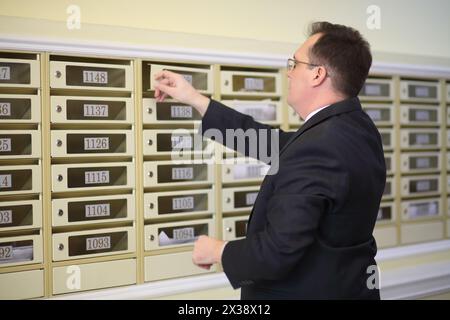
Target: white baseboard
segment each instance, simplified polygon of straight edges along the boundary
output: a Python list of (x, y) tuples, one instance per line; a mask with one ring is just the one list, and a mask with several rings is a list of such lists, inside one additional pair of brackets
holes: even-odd
[(399, 269), (394, 271), (385, 272), (381, 272), (380, 282), (381, 292), (381, 298), (390, 300), (397, 299), (415, 299), (438, 294), (450, 291), (450, 260), (444, 262), (422, 265)]
[[(448, 261), (396, 269), (392, 271), (381, 272), (380, 279), (381, 295), (382, 299), (413, 299), (442, 293), (450, 290), (450, 255)], [(55, 297), (52, 299), (149, 299), (162, 298), (174, 295), (216, 289), (231, 287), (224, 273), (205, 275), (169, 280), (160, 281), (138, 285), (73, 294), (69, 294)], [(442, 251), (450, 250), (450, 240), (434, 242), (379, 250), (376, 258), (378, 262)]]

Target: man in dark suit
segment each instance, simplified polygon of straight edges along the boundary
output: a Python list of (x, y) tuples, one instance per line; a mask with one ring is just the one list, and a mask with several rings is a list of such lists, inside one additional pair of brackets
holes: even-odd
[[(306, 122), (294, 133), (279, 131), (279, 146), (277, 159), (278, 171), (265, 177), (252, 210), (245, 239), (226, 242), (204, 236), (197, 240), (193, 254), (193, 262), (205, 269), (220, 261), (233, 288), (241, 288), (241, 299), (379, 299), (379, 289), (369, 281), (375, 266), (376, 244), (372, 235), (386, 179), (386, 171), (380, 135), (370, 118), (363, 112), (357, 96), (367, 77), (372, 61), (369, 45), (356, 30), (345, 26), (319, 22), (311, 25), (310, 36), (288, 61), (289, 92), (287, 101)], [(180, 75), (164, 71), (155, 77), (159, 82), (155, 91), (156, 100), (162, 101), (167, 95), (196, 107), (203, 116), (202, 125), (203, 132), (211, 128), (219, 129), (223, 133), (228, 129), (261, 130), (271, 128), (218, 102), (198, 94)]]

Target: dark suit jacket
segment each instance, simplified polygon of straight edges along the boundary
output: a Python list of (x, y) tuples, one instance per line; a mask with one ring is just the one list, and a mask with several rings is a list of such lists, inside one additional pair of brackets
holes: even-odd
[[(376, 243), (372, 235), (386, 179), (386, 168), (380, 135), (372, 121), (362, 110), (358, 98), (350, 98), (323, 109), (306, 122), (297, 132), (279, 132), (279, 171), (264, 178), (250, 216), (246, 238), (229, 242), (224, 249), (222, 262), (225, 273), (234, 289), (241, 287), (241, 299), (379, 299), (379, 289), (368, 289), (367, 281), (374, 273), (367, 270), (369, 266), (375, 265)], [(210, 128), (220, 129), (225, 137), (225, 129), (270, 129), (270, 127), (254, 121), (250, 116), (244, 115), (212, 99), (202, 121), (201, 133)]]

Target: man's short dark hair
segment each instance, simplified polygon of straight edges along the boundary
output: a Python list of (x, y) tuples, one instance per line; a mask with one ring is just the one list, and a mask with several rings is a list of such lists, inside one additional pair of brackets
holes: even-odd
[(372, 62), (372, 56), (370, 50), (370, 45), (357, 30), (347, 26), (325, 22), (315, 22), (310, 25), (309, 36), (321, 33), (322, 35), (310, 49), (309, 55), (310, 63), (324, 65), (331, 76), (332, 84), (337, 91), (348, 97), (354, 97), (358, 95), (368, 75)]

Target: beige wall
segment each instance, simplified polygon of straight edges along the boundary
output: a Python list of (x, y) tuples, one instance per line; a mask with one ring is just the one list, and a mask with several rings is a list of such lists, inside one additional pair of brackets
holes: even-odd
[[(76, 4), (80, 6), (82, 23), (95, 24), (206, 35), (290, 43), (295, 45), (304, 39), (307, 24), (313, 20), (323, 19), (356, 27), (368, 38), (374, 51), (442, 57), (450, 58), (450, 19), (446, 18), (450, 10), (450, 1), (446, 0), (376, 0), (322, 0), (318, 1), (296, 0), (174, 0), (167, 1), (143, 0), (14, 0), (0, 0), (0, 15), (42, 19), (61, 22), (59, 27), (64, 28), (67, 16), (66, 9), (69, 4)], [(381, 10), (381, 30), (369, 30), (366, 26), (367, 15), (366, 10), (370, 4), (378, 5)], [(18, 32), (17, 26), (2, 26), (1, 34), (12, 34)], [(68, 31), (52, 28), (45, 32), (47, 36), (60, 35)], [(83, 39), (86, 34), (79, 33)]]

